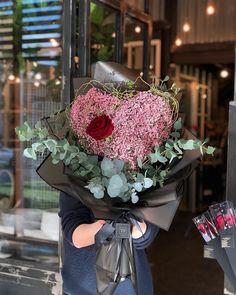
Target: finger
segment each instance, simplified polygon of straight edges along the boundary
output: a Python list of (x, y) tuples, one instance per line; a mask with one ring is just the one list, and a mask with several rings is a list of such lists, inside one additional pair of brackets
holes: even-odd
[(96, 223), (100, 225), (103, 225), (107, 222), (104, 220), (98, 220)]

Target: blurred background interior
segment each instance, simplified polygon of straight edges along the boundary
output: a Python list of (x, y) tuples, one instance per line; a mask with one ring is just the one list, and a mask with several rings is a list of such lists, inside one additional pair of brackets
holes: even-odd
[(180, 108), (185, 114), (185, 125), (194, 134), (202, 140), (208, 139), (211, 145), (217, 147), (215, 157), (204, 159), (188, 181), (180, 208), (169, 232), (161, 231), (148, 253), (153, 273), (156, 295), (186, 294), (191, 295), (219, 295), (224, 293), (223, 274), (214, 260), (203, 259), (203, 241), (193, 226), (192, 218), (206, 209), (208, 205), (224, 199), (226, 190), (227, 146), (229, 101), (234, 99), (235, 64), (236, 52), (236, 0), (90, 0), (0, 0), (0, 295), (19, 294), (60, 295), (61, 284), (59, 275), (60, 261), (60, 233), (57, 213), (59, 193), (46, 185), (37, 175), (35, 171), (42, 159), (35, 163), (22, 157), (23, 144), (17, 141), (14, 128), (25, 121), (34, 123), (44, 116), (48, 116), (56, 110), (64, 107), (73, 97), (72, 78), (89, 76), (91, 72), (91, 64), (97, 61), (115, 61), (135, 70), (137, 74), (150, 81), (157, 81), (167, 75), (183, 90)]

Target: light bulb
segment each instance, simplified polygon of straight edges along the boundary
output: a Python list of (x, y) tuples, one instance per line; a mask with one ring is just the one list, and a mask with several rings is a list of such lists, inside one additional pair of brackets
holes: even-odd
[(135, 33), (139, 34), (141, 31), (141, 27), (140, 26), (136, 26), (134, 30), (135, 30)]
[(111, 36), (113, 37), (111, 38), (115, 38), (116, 37), (116, 33), (114, 31)]
[(20, 82), (20, 78), (18, 76), (15, 81), (17, 81), (15, 82), (19, 84)]
[(41, 80), (42, 78), (42, 77), (41, 73), (37, 73), (36, 75), (35, 73), (35, 79), (37, 80)]
[(187, 22), (185, 22), (183, 26), (183, 31), (185, 32), (189, 32), (191, 27), (190, 28), (190, 24)]
[(10, 74), (8, 78), (8, 80), (13, 81), (15, 80), (15, 76), (12, 74)]
[(220, 77), (223, 78), (227, 78), (229, 75), (229, 71), (226, 69), (222, 69), (220, 72)]
[(206, 9), (207, 16), (208, 15), (213, 15), (215, 12), (215, 7), (211, 4), (209, 4)]
[(37, 80), (34, 84), (35, 87), (39, 87), (40, 85), (40, 84)]
[(182, 40), (180, 38), (176, 38), (175, 43), (176, 46), (181, 46), (182, 44)]

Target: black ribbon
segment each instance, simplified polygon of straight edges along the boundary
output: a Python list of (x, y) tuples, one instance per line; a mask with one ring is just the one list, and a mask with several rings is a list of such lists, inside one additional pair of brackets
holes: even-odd
[(129, 278), (132, 283), (137, 295), (139, 295), (139, 293), (136, 282), (135, 262), (133, 252), (133, 245), (131, 233), (132, 225), (136, 226), (142, 233), (142, 231), (138, 221), (132, 213), (128, 212), (123, 212), (114, 220), (109, 223), (106, 223), (96, 235), (95, 238), (95, 242), (97, 247), (96, 256), (96, 274), (98, 295), (112, 295), (119, 283), (122, 279)]

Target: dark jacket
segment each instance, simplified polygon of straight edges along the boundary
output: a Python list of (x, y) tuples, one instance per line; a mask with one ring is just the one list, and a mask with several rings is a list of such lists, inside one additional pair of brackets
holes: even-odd
[[(79, 201), (74, 198), (69, 196), (64, 193), (61, 193), (60, 198), (60, 210), (59, 215), (61, 219), (62, 228), (64, 236), (64, 247), (62, 275), (63, 281), (63, 290), (66, 295), (97, 295), (96, 288), (95, 262), (96, 260), (95, 245), (82, 248), (77, 248), (72, 245), (72, 234), (76, 227), (81, 224), (94, 222), (94, 219), (91, 211)], [(133, 239), (136, 272), (137, 276), (137, 283), (140, 295), (153, 295), (152, 277), (145, 251), (145, 248), (149, 246), (155, 237), (158, 231), (157, 227), (147, 223), (147, 230), (143, 237), (138, 239)], [(119, 284), (114, 294), (115, 295), (136, 295), (131, 282), (128, 278)]]

